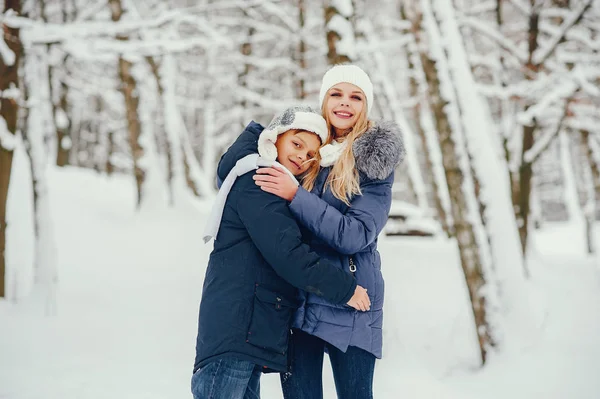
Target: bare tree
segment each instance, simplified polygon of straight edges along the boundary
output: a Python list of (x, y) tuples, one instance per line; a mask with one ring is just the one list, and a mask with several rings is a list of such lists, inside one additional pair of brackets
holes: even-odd
[(351, 0), (344, 0), (336, 1), (335, 6), (331, 0), (325, 0), (325, 19), (326, 33), (328, 49), (327, 58), (330, 65), (352, 62), (355, 57), (354, 51), (355, 31), (352, 22), (354, 12), (354, 8)]
[[(449, 210), (444, 204), (441, 190), (445, 190), (446, 197), (448, 196), (445, 179), (444, 180), (436, 175), (436, 165), (434, 165), (431, 155), (433, 151), (439, 152), (439, 146), (436, 142), (436, 148), (431, 148), (433, 144), (428, 139), (427, 133), (423, 124), (423, 119), (427, 116), (423, 114), (423, 108), (429, 107), (425, 98), (427, 87), (426, 81), (423, 88), (416, 77), (423, 74), (423, 69), (421, 65), (419, 53), (413, 43), (409, 43), (407, 58), (409, 71), (411, 71), (409, 80), (410, 84), (410, 96), (416, 100), (412, 108), (412, 116), (414, 124), (422, 145), (426, 165), (424, 177), (432, 189), (434, 202), (437, 213), (437, 217), (440, 222), (442, 229), (448, 237), (452, 237), (454, 233), (451, 227), (448, 214)], [(422, 28), (422, 16), (418, 14), (412, 19), (411, 27), (407, 32), (415, 37)], [(400, 3), (400, 15), (403, 20), (408, 20), (404, 3)], [(421, 67), (421, 71), (417, 70)]]
[(600, 192), (600, 170), (597, 162), (594, 158), (594, 154), (590, 137), (590, 133), (586, 130), (580, 130), (580, 151), (584, 153), (585, 158), (582, 164), (583, 171), (581, 182), (582, 186), (580, 190), (585, 197), (584, 206), (584, 213), (586, 228), (587, 249), (590, 254), (596, 252), (594, 241), (595, 240), (594, 231), (594, 224), (596, 216), (597, 206), (597, 202)]
[[(139, 140), (141, 132), (141, 126), (138, 111), (139, 103), (139, 99), (136, 80), (132, 74), (133, 63), (125, 59), (123, 55), (119, 55), (118, 67), (120, 82), (120, 89), (124, 98), (126, 109), (126, 115), (131, 153), (137, 192), (137, 198), (136, 202), (138, 209), (141, 205), (142, 199), (142, 188), (145, 177), (145, 171), (140, 165), (140, 160), (144, 154), (144, 150), (141, 145)], [(121, 0), (109, 0), (112, 21), (116, 22), (121, 20), (123, 13), (123, 9)], [(123, 41), (129, 40), (127, 35), (118, 35), (117, 39)]]
[[(6, 263), (5, 255), (6, 241), (6, 231), (7, 223), (6, 210), (12, 165), (14, 141), (14, 136), (16, 132), (19, 106), (18, 107), (19, 96), (18, 92), (19, 82), (19, 66), (22, 53), (22, 46), (19, 34), (19, 29), (10, 27), (2, 24), (3, 36), (1, 40), (5, 41), (9, 51), (0, 57), (0, 90), (3, 94), (0, 98), (0, 297), (5, 297), (5, 285)], [(20, 14), (21, 10), (21, 0), (4, 0), (4, 14), (10, 10)]]
[(299, 40), (297, 54), (297, 63), (299, 69), (297, 73), (297, 97), (302, 100), (306, 99), (307, 95), (306, 88), (306, 77), (307, 63), (306, 56), (307, 50), (305, 25), (306, 15), (306, 9), (305, 0), (297, 0), (298, 4), (298, 12)]
[[(473, 220), (475, 198), (475, 193), (468, 190), (474, 188), (466, 150), (463, 140), (459, 139), (460, 132), (453, 130), (461, 128), (452, 122), (450, 111), (457, 104), (451, 104), (447, 98), (448, 92), (442, 95), (442, 83), (439, 75), (447, 67), (441, 65), (444, 55), (441, 49), (433, 48), (436, 44), (435, 36), (439, 36), (439, 32), (431, 32), (434, 26), (433, 16), (429, 15), (430, 20), (427, 28), (423, 27), (423, 11), (414, 5), (405, 9), (406, 14), (413, 25), (411, 30), (414, 34), (427, 84), (429, 106), (434, 116), (451, 205), (450, 209), (453, 222), (452, 228), (457, 241), (460, 257), (472, 308), (482, 364), (486, 362), (487, 352), (495, 344), (488, 312), (488, 301), (483, 291), (487, 284), (484, 272), (484, 255), (481, 240), (477, 233), (478, 228), (482, 228), (481, 221)], [(422, 2), (423, 9), (430, 7), (429, 3)], [(428, 53), (428, 46), (434, 57)], [(445, 76), (445, 81), (449, 82), (449, 77)], [(473, 224), (479, 222), (479, 227)]]

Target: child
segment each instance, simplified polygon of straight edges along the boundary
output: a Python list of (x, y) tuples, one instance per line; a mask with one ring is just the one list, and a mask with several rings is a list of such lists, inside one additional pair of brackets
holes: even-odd
[[(314, 158), (323, 142), (327, 140), (328, 130), (323, 117), (309, 108), (294, 107), (288, 109), (278, 117), (256, 138), (263, 129), (258, 123), (251, 123), (243, 134), (221, 159), (218, 169), (219, 180), (224, 181), (219, 195), (222, 201), (215, 206), (212, 212), (221, 214), (211, 216), (205, 239), (216, 238), (205, 277), (199, 315), (198, 331), (192, 390), (194, 398), (259, 398), (259, 378), (262, 372), (286, 372), (288, 367), (288, 342), (291, 318), (298, 305), (296, 301), (297, 287), (323, 297), (332, 303), (347, 304), (359, 310), (368, 310), (370, 304), (366, 291), (355, 283), (355, 279), (349, 274), (316, 256), (302, 241), (299, 227), (289, 211), (286, 201), (264, 191), (254, 183), (252, 171), (259, 165), (274, 163), (275, 159), (293, 175), (301, 178), (318, 172), (319, 165)], [(254, 155), (258, 142), (259, 156)]]

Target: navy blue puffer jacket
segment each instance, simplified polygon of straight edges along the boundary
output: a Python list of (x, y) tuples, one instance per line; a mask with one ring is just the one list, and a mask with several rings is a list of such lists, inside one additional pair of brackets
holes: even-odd
[[(395, 167), (403, 160), (405, 153), (401, 132), (395, 123), (380, 122), (375, 124), (355, 141), (353, 148), (355, 166), (359, 173), (361, 194), (350, 199), (350, 207), (335, 197), (326, 183), (331, 167), (321, 169), (312, 192), (299, 188), (289, 207), (303, 228), (305, 242), (324, 259), (330, 261), (349, 274), (351, 261), (356, 268), (354, 274), (358, 284), (366, 288), (371, 300), (371, 309), (367, 312), (360, 312), (346, 306), (341, 306), (309, 292), (301, 292), (299, 296), (301, 305), (295, 314), (293, 326), (321, 338), (345, 352), (349, 346), (359, 347), (380, 358), (382, 354), (382, 339), (384, 284), (380, 255), (377, 249), (377, 239), (387, 220), (391, 204)], [(247, 141), (240, 137), (238, 146)]]
[[(307, 245), (302, 243), (300, 230), (285, 200), (262, 191), (252, 180), (253, 171), (238, 178), (228, 196), (223, 213), (221, 224), (206, 271), (200, 308), (194, 372), (210, 361), (225, 357), (231, 357), (251, 361), (264, 367), (264, 371), (286, 371), (288, 365), (287, 356), (289, 331), (293, 314), (297, 307), (297, 287), (325, 298), (329, 301), (343, 306), (353, 295), (356, 287), (355, 279), (329, 262), (321, 260)], [(256, 151), (256, 137), (264, 128), (253, 122), (221, 159), (218, 170), (219, 179), (223, 180), (239, 158)]]

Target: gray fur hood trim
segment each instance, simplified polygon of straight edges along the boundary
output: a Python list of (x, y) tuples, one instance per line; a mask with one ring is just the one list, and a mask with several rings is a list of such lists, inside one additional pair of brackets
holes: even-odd
[(355, 158), (357, 169), (365, 174), (368, 178), (382, 180), (389, 176), (400, 163), (404, 160), (405, 154), (405, 149), (401, 131), (399, 127), (395, 122), (387, 121), (374, 122), (372, 127), (359, 137), (353, 144), (353, 151)]

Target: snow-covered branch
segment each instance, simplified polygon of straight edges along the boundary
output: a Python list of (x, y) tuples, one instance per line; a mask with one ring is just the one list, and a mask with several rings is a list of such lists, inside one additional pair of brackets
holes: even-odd
[(561, 42), (564, 40), (567, 33), (572, 27), (580, 21), (584, 14), (591, 6), (594, 0), (587, 0), (580, 9), (573, 12), (563, 23), (561, 27), (560, 32), (551, 39), (548, 45), (543, 48), (539, 48), (533, 56), (533, 62), (537, 65), (543, 64), (553, 53)]
[(527, 61), (527, 56), (526, 52), (517, 46), (494, 27), (493, 25), (479, 19), (472, 17), (467, 17), (459, 19), (458, 23), (462, 26), (470, 27), (496, 42), (505, 50), (517, 59), (520, 63), (525, 64)]
[[(107, 55), (123, 55), (125, 56), (135, 54), (141, 56), (153, 56), (164, 54), (183, 53), (195, 48), (207, 48), (216, 44), (208, 40), (204, 37), (190, 37), (192, 38), (168, 39), (138, 40), (132, 40), (120, 41), (108, 39), (97, 39), (93, 41), (85, 40), (74, 40), (66, 41), (64, 46), (65, 50), (75, 56), (90, 59), (98, 58), (105, 59)], [(232, 42), (223, 41), (215, 43), (227, 46)]]
[(4, 64), (8, 66), (12, 66), (14, 64), (16, 57), (13, 51), (9, 48), (4, 39), (5, 38), (0, 38), (0, 58), (3, 62)]
[(518, 115), (518, 121), (523, 125), (531, 125), (534, 119), (539, 118), (545, 110), (549, 108), (550, 105), (562, 99), (570, 97), (578, 90), (580, 86), (572, 80), (568, 80), (562, 83), (559, 82), (557, 87), (553, 90), (549, 92), (535, 104), (530, 107), (524, 112)]
[[(12, 28), (20, 28), (23, 42), (35, 44), (45, 44), (64, 42), (75, 39), (88, 40), (92, 38), (102, 38), (122, 36), (126, 36), (144, 29), (157, 29), (169, 24), (191, 23), (210, 37), (210, 41), (203, 39), (208, 46), (211, 41), (221, 44), (231, 41), (217, 32), (205, 18), (185, 14), (178, 10), (170, 10), (153, 19), (140, 20), (124, 20), (116, 22), (106, 21), (96, 21), (76, 22), (64, 24), (47, 23), (18, 16), (13, 13), (6, 13), (0, 18), (0, 22)], [(189, 43), (180, 47), (177, 51), (184, 51), (190, 48)], [(168, 46), (177, 46), (176, 42), (167, 42)], [(110, 46), (105, 46), (102, 50), (110, 50)], [(114, 44), (115, 48), (124, 43)], [(159, 42), (158, 46), (164, 46), (164, 43)], [(199, 45), (195, 43), (192, 47)]]
[(10, 151), (14, 150), (16, 146), (18, 137), (9, 131), (5, 119), (0, 115), (0, 148)]
[(569, 110), (569, 106), (570, 100), (566, 100), (564, 107), (564, 111), (554, 131), (552, 131), (546, 134), (535, 142), (534, 146), (526, 152), (523, 157), (525, 163), (531, 164), (535, 163), (540, 156), (550, 145), (555, 138), (557, 138), (563, 127), (563, 124), (568, 114)]
[(512, 5), (521, 13), (525, 16), (529, 16), (531, 12), (531, 8), (530, 5), (520, 0), (509, 0), (508, 2)]

